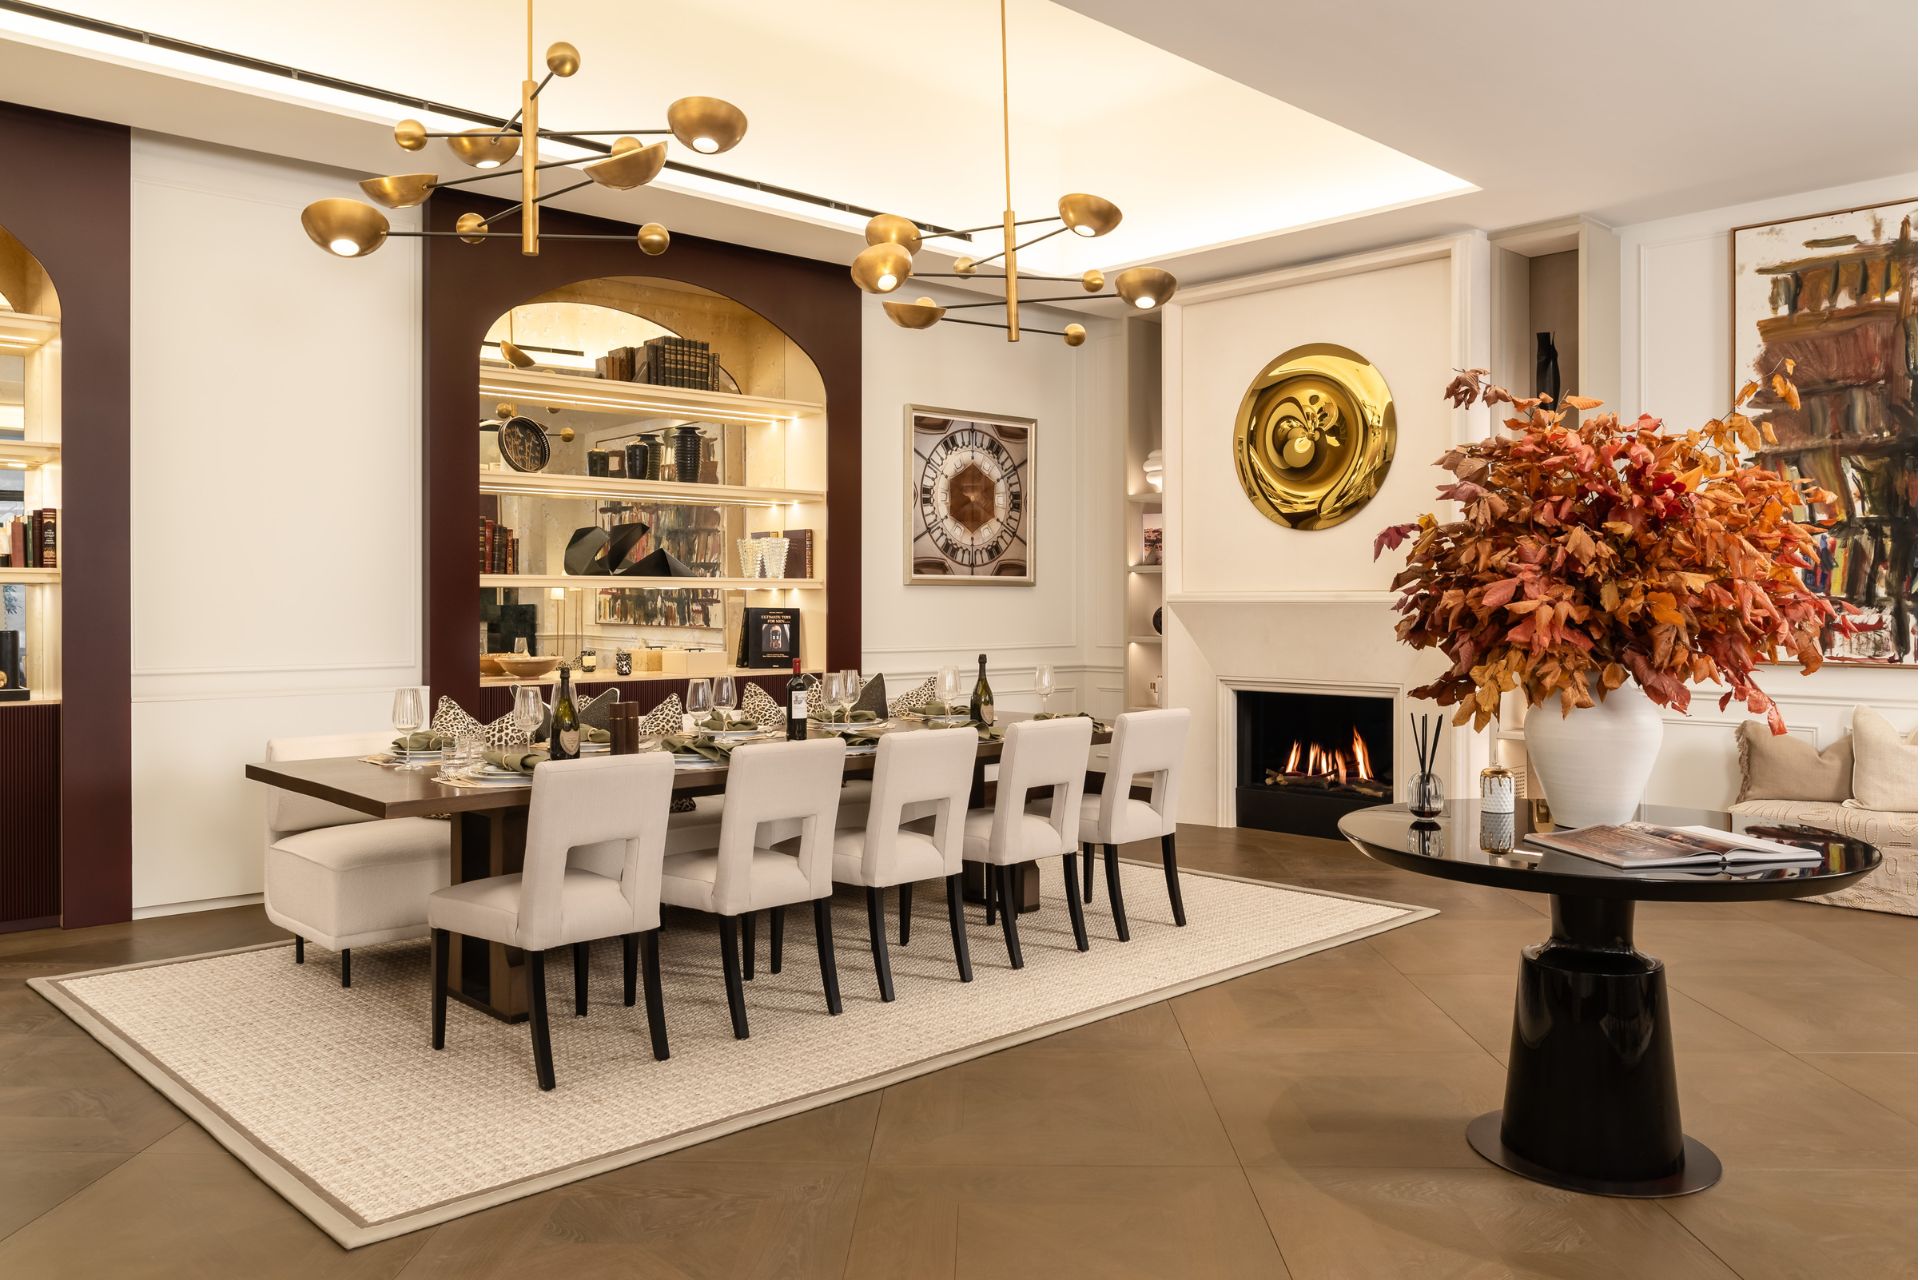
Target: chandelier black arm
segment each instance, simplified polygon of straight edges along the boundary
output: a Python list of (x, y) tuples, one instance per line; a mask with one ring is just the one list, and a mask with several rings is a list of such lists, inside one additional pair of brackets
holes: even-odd
[[(1038, 243), (1064, 232), (1068, 229), (1064, 223), (1060, 226), (1051, 231), (1016, 244), (1012, 247), (1014, 252)], [(1005, 255), (1009, 251), (1004, 249), (998, 252), (976, 260), (976, 265), (982, 265), (993, 261)], [(1055, 219), (1038, 219), (1034, 221), (1049, 221)]]
[[(944, 315), (941, 320), (942, 323), (954, 323), (1008, 330), (1009, 326), (1004, 323), (972, 320)], [(1065, 330), (1042, 330), (1023, 326), (1022, 333), (1038, 333), (1065, 337)]]
[[(433, 183), (435, 189), (457, 186), (519, 175), (524, 171), (524, 165), (512, 169), (490, 170), (466, 177)], [(536, 164), (536, 171), (552, 168), (596, 162), (605, 157), (591, 157), (584, 159), (568, 159), (547, 161)]]
[[(503, 127), (495, 134), (496, 138), (503, 137), (516, 131), (524, 110), (523, 107), (516, 110)], [(550, 70), (535, 87), (531, 96), (536, 99), (554, 77), (554, 73)]]
[[(1111, 293), (1071, 295), (1039, 298), (1019, 298), (1020, 305), (1086, 301), (1117, 297), (1117, 293)], [(981, 307), (1001, 307), (1005, 305), (1004, 298), (976, 302), (943, 304), (948, 311)]]
[(646, 129), (557, 130), (539, 129), (539, 137), (561, 139), (576, 137), (661, 135), (670, 134), (673, 130), (665, 127)]
[[(919, 228), (925, 238), (935, 238), (965, 236), (991, 230), (1001, 230), (1004, 224), (1000, 222), (974, 227), (950, 230), (935, 230), (924, 227)], [(1058, 215), (1051, 215), (1015, 221), (1014, 226), (1025, 226), (1055, 220)]]

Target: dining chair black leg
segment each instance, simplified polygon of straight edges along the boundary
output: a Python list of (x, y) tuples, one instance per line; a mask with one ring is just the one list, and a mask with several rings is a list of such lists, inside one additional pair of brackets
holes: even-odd
[(544, 952), (530, 949), (527, 953), (529, 993), (529, 1019), (537, 1082), (541, 1090), (550, 1092), (555, 1086), (553, 1060), (549, 1031)]
[(898, 888), (899, 926), (899, 944), (903, 947), (909, 945), (910, 938), (912, 911), (913, 883), (902, 883)]
[(341, 987), (346, 988), (351, 988), (351, 948), (340, 951), (341, 977)]
[(1167, 882), (1169, 898), (1176, 926), (1185, 927), (1186, 920), (1179, 878), (1174, 833), (1167, 833), (1162, 838), (1163, 866)]
[(1011, 967), (1017, 970), (1023, 968), (1023, 961), (1017, 923), (1018, 912), (1013, 905), (1017, 900), (1014, 884), (1015, 867), (1008, 865), (994, 868), (997, 874), (1001, 900), (1000, 918), (1005, 942)]
[(295, 963), (299, 965), (304, 965), (305, 959), (304, 937), (299, 935), (294, 935), (295, 951)]
[(432, 932), (432, 952), (433, 986), (431, 1024), (433, 1049), (438, 1050), (444, 1049), (448, 987), (448, 977), (450, 942), (448, 931), (435, 928)]
[(772, 974), (778, 974), (782, 971), (784, 936), (785, 906), (776, 906), (770, 909), (770, 950), (768, 970)]
[(1082, 895), (1084, 903), (1091, 904), (1094, 896), (1094, 873), (1095, 855), (1092, 843), (1083, 843), (1081, 849), (1083, 868), (1083, 886)]
[(1105, 871), (1110, 904), (1118, 940), (1124, 942), (1129, 940), (1130, 934), (1122, 894), (1117, 846), (1108, 843), (1104, 848)]
[(1082, 952), (1088, 951), (1089, 946), (1085, 923), (1084, 908), (1078, 892), (1079, 887), (1075, 853), (1069, 852), (1062, 857), (1067, 902), (1076, 948)]
[(724, 979), (733, 1032), (736, 1039), (747, 1039), (749, 1034), (744, 1004), (744, 991), (742, 983), (739, 933), (736, 917), (722, 916), (719, 919)]
[(576, 942), (572, 947), (574, 978), (574, 994), (575, 1016), (584, 1018), (588, 1012), (589, 966), (589, 944), (585, 942)]
[(996, 868), (990, 864), (983, 864), (983, 877), (985, 913), (985, 924), (990, 927), (995, 924), (998, 880)]
[(888, 954), (884, 915), (885, 906), (883, 889), (869, 886), (865, 889), (871, 946), (876, 976), (882, 1001), (891, 1002), (895, 998)]
[(834, 955), (831, 918), (831, 895), (814, 900), (813, 906), (816, 940), (822, 979), (829, 1013), (836, 1016), (843, 1011)]
[(660, 930), (656, 928), (639, 935), (644, 963), (644, 976), (646, 1011), (653, 1053), (656, 1060), (667, 1060), (669, 1054), (659, 955)]
[(623, 1002), (626, 1007), (633, 1007), (635, 1003), (637, 962), (640, 939), (640, 934), (630, 933), (622, 936), (623, 954)]
[(756, 933), (756, 915), (749, 911), (740, 918), (742, 943), (742, 971), (744, 979), (749, 981), (753, 979), (755, 967)]
[(956, 965), (962, 982), (971, 982), (973, 978), (962, 900), (962, 877), (958, 872), (946, 878), (949, 921)]

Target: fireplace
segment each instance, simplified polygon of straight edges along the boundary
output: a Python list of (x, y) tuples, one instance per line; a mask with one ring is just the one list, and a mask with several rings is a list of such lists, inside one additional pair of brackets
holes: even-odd
[(1392, 697), (1236, 689), (1235, 819), (1238, 826), (1338, 839), (1338, 819), (1352, 810), (1390, 802), (1393, 797), (1393, 706)]

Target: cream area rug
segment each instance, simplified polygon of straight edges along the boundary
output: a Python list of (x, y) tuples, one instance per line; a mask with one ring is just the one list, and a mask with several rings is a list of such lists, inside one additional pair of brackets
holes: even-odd
[[(618, 940), (593, 946), (589, 1017), (573, 1017), (571, 961), (559, 950), (547, 964), (557, 1089), (544, 1095), (535, 1084), (528, 1030), (450, 1002), (446, 1049), (430, 1049), (430, 968), (425, 940), (357, 950), (351, 990), (339, 987), (336, 957), (314, 946), (296, 967), (289, 943), (32, 981), (32, 985), (143, 1076), (329, 1235), (348, 1248), (375, 1242), (1416, 921), (1432, 911), (1189, 871), (1182, 878), (1189, 926), (1174, 928), (1159, 866), (1121, 864), (1133, 940), (1115, 942), (1102, 881), (1088, 915), (1091, 951), (1074, 951), (1058, 861), (1041, 863), (1042, 910), (1020, 917), (1025, 968), (1010, 969), (998, 925), (988, 928), (978, 905), (966, 909), (975, 981), (957, 980), (940, 884), (919, 886), (910, 947), (890, 947), (897, 1000), (878, 1001), (862, 898), (842, 892), (833, 920), (844, 1014), (826, 1015), (810, 911), (789, 909), (782, 974), (767, 973), (767, 929), (761, 920), (755, 978), (746, 985), (750, 1040), (731, 1038), (715, 927), (702, 917), (669, 913), (661, 944), (671, 1059), (651, 1058), (643, 1008), (623, 1006)], [(889, 943), (897, 943), (896, 898), (889, 892)]]

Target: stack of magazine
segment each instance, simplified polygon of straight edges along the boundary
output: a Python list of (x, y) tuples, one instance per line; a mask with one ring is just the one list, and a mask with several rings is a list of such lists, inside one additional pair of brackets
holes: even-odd
[(1620, 869), (1679, 869), (1717, 871), (1735, 867), (1750, 868), (1766, 865), (1812, 865), (1824, 861), (1821, 852), (1703, 826), (1669, 827), (1640, 822), (1528, 834), (1527, 843), (1597, 861)]

